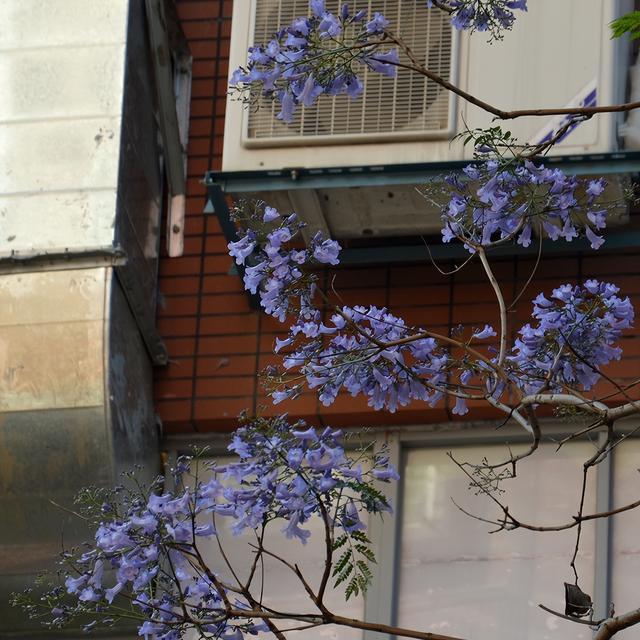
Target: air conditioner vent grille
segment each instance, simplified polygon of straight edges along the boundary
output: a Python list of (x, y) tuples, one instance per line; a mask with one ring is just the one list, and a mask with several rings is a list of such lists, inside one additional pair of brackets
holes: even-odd
[[(354, 101), (344, 95), (331, 98), (324, 96), (310, 109), (299, 108), (293, 123), (285, 124), (275, 118), (279, 108), (277, 104), (264, 100), (258, 109), (249, 111), (247, 135), (253, 141), (276, 139), (278, 144), (295, 143), (304, 137), (305, 144), (313, 143), (314, 137), (326, 144), (326, 136), (345, 137), (397, 137), (401, 134), (445, 134), (449, 127), (450, 94), (436, 84), (408, 70), (399, 69), (396, 78), (387, 78), (365, 68), (363, 72), (364, 95)], [(422, 2), (395, 0), (352, 0), (350, 6), (354, 12), (366, 8), (371, 16), (377, 10), (387, 17), (417, 57), (431, 70), (447, 80), (451, 77), (452, 30), (446, 13), (434, 9), (426, 10)], [(279, 27), (308, 12), (308, 0), (256, 0), (254, 43), (266, 43)], [(327, 0), (326, 9), (337, 13), (343, 0)]]

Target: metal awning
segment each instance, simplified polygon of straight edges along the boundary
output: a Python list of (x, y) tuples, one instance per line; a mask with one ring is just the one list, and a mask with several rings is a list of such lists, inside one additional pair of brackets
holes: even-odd
[[(284, 212), (295, 211), (307, 222), (310, 235), (318, 229), (337, 240), (366, 239), (367, 246), (346, 248), (341, 255), (342, 264), (422, 261), (431, 257), (435, 259), (455, 259), (468, 255), (461, 245), (435, 243), (427, 249), (423, 237), (439, 233), (440, 221), (436, 208), (430, 209), (415, 188), (449, 173), (461, 170), (469, 161), (454, 162), (314, 168), (289, 168), (278, 170), (227, 172), (210, 171), (206, 174), (207, 200), (204, 212), (218, 215), (225, 236), (230, 240), (235, 239), (235, 228), (229, 217), (228, 197), (264, 200)], [(640, 151), (587, 155), (551, 156), (544, 159), (545, 166), (559, 166), (569, 174), (589, 176), (635, 175), (640, 172)], [(607, 235), (608, 246), (618, 248), (639, 246), (640, 230), (611, 230)], [(589, 249), (589, 243), (582, 239), (569, 243), (544, 242), (544, 250), (572, 252)], [(506, 246), (495, 250), (495, 254), (511, 255), (514, 247)], [(519, 248), (519, 253), (537, 253), (538, 246), (526, 250)], [(395, 246), (392, 238), (405, 238), (401, 245)], [(415, 238), (415, 242), (406, 242), (406, 238)]]

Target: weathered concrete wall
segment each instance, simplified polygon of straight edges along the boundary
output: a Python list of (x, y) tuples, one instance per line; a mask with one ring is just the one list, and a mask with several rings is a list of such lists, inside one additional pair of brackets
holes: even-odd
[(111, 481), (113, 470), (108, 450), (108, 435), (105, 406), (105, 337), (108, 326), (106, 305), (111, 270), (104, 268), (10, 274), (0, 277), (0, 601), (0, 631), (26, 626), (20, 613), (5, 610), (8, 593), (24, 586), (38, 570), (49, 566), (60, 549), (61, 537), (70, 542), (82, 535), (80, 521), (52, 505), (50, 501), (69, 506), (79, 487), (89, 482), (100, 484)]
[[(152, 367), (140, 329), (140, 312), (153, 323), (162, 190), (162, 177), (150, 63), (143, 0), (1, 0), (0, 5), (0, 637), (35, 637), (40, 634), (21, 612), (8, 608), (7, 595), (30, 584), (36, 572), (51, 565), (63, 542), (68, 546), (88, 536), (80, 521), (50, 502), (72, 507), (72, 498), (83, 485), (114, 485), (122, 471), (140, 463), (149, 477), (159, 471), (156, 421), (152, 401)], [(116, 245), (125, 249), (127, 262), (115, 267), (106, 256)], [(15, 259), (40, 256), (29, 265)], [(76, 637), (72, 630), (62, 637)]]
[(91, 247), (109, 247), (113, 244), (118, 163), (119, 154), (128, 0), (2, 0), (0, 6), (0, 256), (13, 253), (53, 252)]
[(153, 378), (150, 360), (133, 315), (116, 277), (112, 278), (107, 332), (108, 345), (106, 366), (107, 404), (110, 445), (110, 453), (115, 480), (124, 471), (131, 471), (137, 464), (142, 467), (142, 472), (148, 480), (161, 471), (158, 450), (158, 428), (153, 402)]
[(9, 592), (23, 589), (40, 570), (51, 567), (64, 539), (66, 547), (87, 537), (82, 522), (51, 502), (70, 508), (79, 488), (88, 484), (111, 485), (119, 481), (120, 472), (142, 464), (147, 479), (159, 472), (156, 420), (153, 411), (151, 366), (133, 316), (112, 268), (90, 268), (2, 275), (0, 279), (0, 638), (5, 630), (13, 633), (32, 627), (20, 612), (6, 608)]

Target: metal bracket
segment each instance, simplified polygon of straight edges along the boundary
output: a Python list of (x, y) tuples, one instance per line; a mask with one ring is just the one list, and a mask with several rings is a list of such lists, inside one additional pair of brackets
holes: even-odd
[[(163, 143), (164, 156), (170, 194), (167, 221), (167, 250), (170, 257), (182, 256), (184, 245), (184, 230), (186, 179), (186, 147), (188, 136), (187, 128), (190, 98), (191, 58), (186, 40), (181, 32), (175, 14), (175, 8), (170, 0), (145, 0), (149, 35), (151, 45), (158, 104), (160, 129)], [(179, 74), (176, 79), (174, 72), (174, 65)], [(182, 118), (178, 118), (177, 106), (180, 110)]]
[(76, 269), (99, 266), (113, 266), (125, 264), (127, 259), (126, 253), (122, 247), (118, 246), (110, 247), (85, 247), (71, 250), (67, 248), (53, 249), (46, 251), (27, 251), (13, 252), (0, 256), (0, 274), (28, 271)]
[(321, 207), (317, 192), (312, 189), (304, 189), (302, 190), (293, 190), (288, 192), (289, 197), (294, 211), (304, 211), (307, 226), (302, 229), (302, 235), (306, 244), (308, 244), (317, 231), (321, 231), (326, 238), (332, 237)]
[(123, 291), (150, 357), (155, 366), (165, 366), (168, 362), (168, 353), (165, 345), (157, 331), (155, 324), (155, 318), (145, 303), (137, 294), (138, 288), (132, 272), (124, 266), (114, 268), (115, 275), (116, 275)]

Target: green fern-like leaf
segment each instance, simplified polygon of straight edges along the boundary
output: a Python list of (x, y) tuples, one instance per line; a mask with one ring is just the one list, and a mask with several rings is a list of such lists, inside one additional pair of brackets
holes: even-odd
[(333, 550), (337, 550), (345, 545), (348, 539), (348, 537), (345, 533), (334, 540), (333, 545)]
[(347, 602), (352, 595), (356, 596), (359, 595), (359, 587), (358, 582), (356, 578), (353, 578), (345, 590), (345, 598)]
[(360, 571), (361, 575), (365, 578), (371, 579), (372, 578), (372, 574), (368, 566), (365, 561), (361, 560), (357, 560), (356, 563), (357, 566)]
[(354, 570), (354, 566), (352, 563), (348, 563), (343, 569), (340, 573), (333, 586), (336, 587), (346, 581)]
[(365, 544), (370, 544), (371, 542), (367, 535), (362, 531), (354, 531), (350, 534), (352, 539)]
[(370, 548), (363, 544), (354, 544), (354, 548), (361, 554), (370, 562), (376, 564), (376, 560), (375, 555)]
[(640, 11), (635, 11), (628, 14), (624, 15), (610, 23), (610, 27), (612, 32), (612, 38), (619, 38), (628, 33), (632, 41), (633, 40), (640, 38)]
[(339, 557), (336, 563), (333, 568), (333, 576), (341, 572), (347, 564), (351, 555), (351, 551), (347, 550)]

